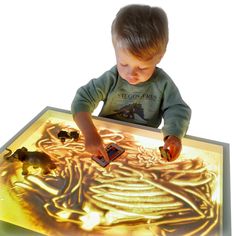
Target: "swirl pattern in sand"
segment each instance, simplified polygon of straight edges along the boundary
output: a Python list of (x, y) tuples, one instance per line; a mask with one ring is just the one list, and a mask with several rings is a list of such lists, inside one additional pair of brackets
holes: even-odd
[(88, 235), (91, 231), (91, 235), (109, 235), (111, 227), (115, 236), (122, 229), (122, 236), (132, 232), (145, 232), (149, 235), (209, 235), (214, 232), (216, 236), (219, 225), (219, 204), (212, 198), (215, 187), (215, 180), (216, 174), (208, 169), (201, 157), (184, 159), (170, 163), (164, 162), (161, 158), (158, 149), (144, 148), (131, 134), (105, 129), (98, 130), (105, 143), (115, 142), (126, 150), (122, 156), (105, 168), (101, 167), (91, 159), (91, 155), (85, 151), (83, 135), (81, 135), (78, 141), (66, 140), (63, 144), (57, 137), (57, 133), (62, 129), (71, 131), (67, 125), (47, 123), (41, 137), (36, 144), (37, 149), (50, 155), (52, 159), (57, 165), (57, 169), (52, 171), (49, 175), (41, 175), (39, 171), (33, 169), (30, 175), (18, 178), (20, 165), (16, 163), (12, 169), (5, 169), (8, 173), (3, 176), (5, 182), (11, 185), (18, 202), (20, 200), (26, 210), (46, 231), (48, 235), (62, 235), (70, 231), (70, 235)]

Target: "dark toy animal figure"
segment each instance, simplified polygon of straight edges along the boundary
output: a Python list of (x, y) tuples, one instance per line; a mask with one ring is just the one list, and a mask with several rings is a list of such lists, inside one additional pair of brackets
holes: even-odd
[(23, 175), (27, 175), (28, 173), (28, 169), (31, 165), (34, 168), (41, 168), (43, 174), (47, 174), (50, 173), (51, 170), (56, 168), (56, 166), (51, 159), (50, 156), (45, 153), (37, 151), (28, 151), (27, 148), (23, 147), (18, 149), (12, 154), (12, 151), (9, 149), (5, 149), (9, 151), (8, 153), (4, 155), (5, 160), (12, 162), (13, 161), (20, 161), (23, 163), (22, 170), (23, 170), (22, 173)]
[(78, 141), (79, 135), (80, 134), (76, 131), (71, 131), (69, 134), (67, 131), (61, 130), (57, 135), (59, 139), (60, 139), (62, 143), (64, 143), (66, 139), (74, 139), (74, 141)]

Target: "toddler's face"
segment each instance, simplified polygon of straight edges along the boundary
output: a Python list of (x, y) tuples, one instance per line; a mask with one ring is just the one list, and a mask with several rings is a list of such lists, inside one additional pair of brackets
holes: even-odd
[(147, 61), (143, 61), (138, 58), (137, 58), (127, 51), (126, 49), (122, 48), (115, 47), (115, 51), (117, 64), (117, 68), (120, 76), (130, 84), (135, 85), (147, 81), (152, 75), (156, 66), (160, 61), (162, 57), (162, 55), (158, 55), (151, 59)]

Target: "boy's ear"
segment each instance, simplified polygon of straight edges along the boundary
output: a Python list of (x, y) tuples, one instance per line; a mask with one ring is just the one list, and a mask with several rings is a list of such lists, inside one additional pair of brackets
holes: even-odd
[(157, 55), (156, 62), (156, 64), (159, 64), (161, 61), (165, 53), (164, 51), (164, 53)]

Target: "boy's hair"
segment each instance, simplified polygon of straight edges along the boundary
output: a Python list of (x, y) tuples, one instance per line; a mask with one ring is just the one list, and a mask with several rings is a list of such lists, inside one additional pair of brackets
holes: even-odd
[(137, 5), (135, 4), (126, 6), (120, 9), (115, 18), (112, 24), (112, 37), (113, 43), (119, 47), (125, 48), (133, 55), (144, 60), (148, 60), (152, 58), (156, 55), (165, 53), (168, 42), (168, 21), (166, 13), (161, 8), (157, 7), (151, 7), (147, 5)]

